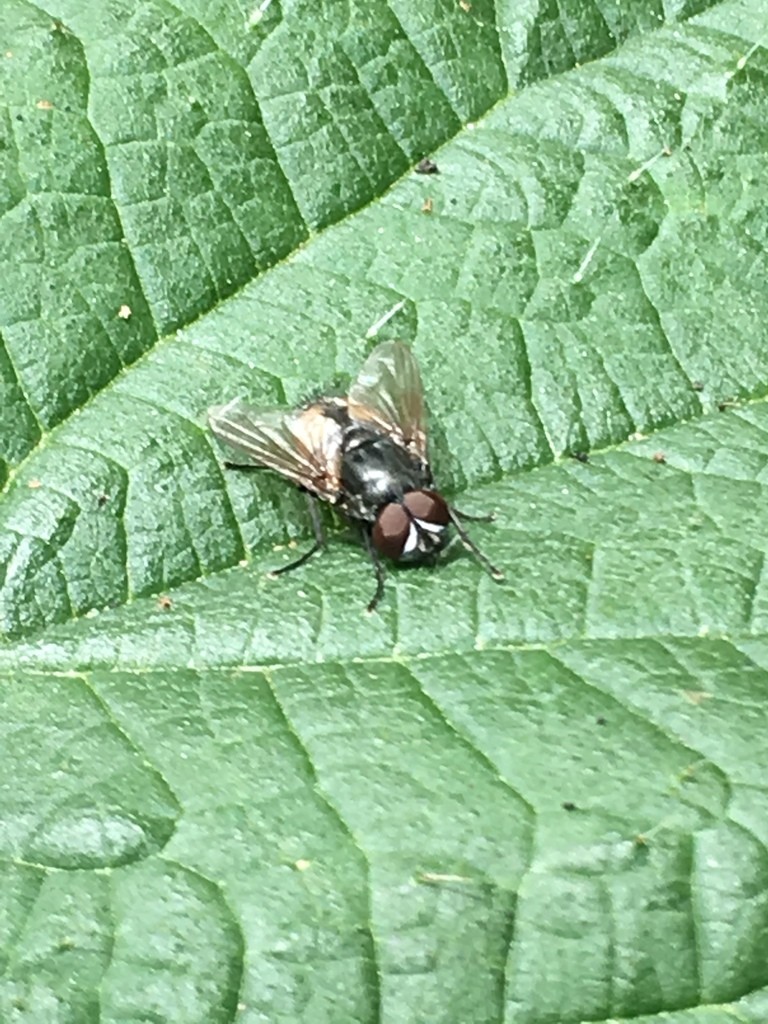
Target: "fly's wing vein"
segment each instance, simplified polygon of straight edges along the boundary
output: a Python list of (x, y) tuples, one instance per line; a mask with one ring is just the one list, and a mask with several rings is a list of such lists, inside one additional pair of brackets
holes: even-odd
[(357, 422), (372, 424), (386, 433), (392, 435), (414, 454), (427, 462), (426, 423), (422, 385), (418, 365), (410, 349), (401, 342), (389, 340), (376, 347), (365, 362), (348, 395), (348, 409), (350, 417)]
[(303, 487), (322, 498), (334, 502), (338, 496), (340, 468), (341, 428), (331, 417), (324, 415), (321, 406), (315, 406), (287, 413), (282, 410), (258, 410), (237, 399), (227, 404), (211, 408), (208, 413), (211, 430), (218, 439), (236, 452), (242, 464), (256, 466), (273, 470), (298, 486)]

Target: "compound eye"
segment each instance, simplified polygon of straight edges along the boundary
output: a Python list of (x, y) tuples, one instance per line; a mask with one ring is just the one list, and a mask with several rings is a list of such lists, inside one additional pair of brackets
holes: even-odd
[(372, 531), (372, 539), (375, 547), (382, 555), (393, 560), (399, 559), (402, 555), (410, 534), (411, 526), (410, 518), (404, 507), (398, 503), (389, 503), (380, 511)]
[(404, 496), (403, 503), (413, 517), (421, 522), (439, 526), (445, 526), (450, 522), (450, 516), (448, 506), (442, 496), (436, 492), (425, 490), (410, 491)]

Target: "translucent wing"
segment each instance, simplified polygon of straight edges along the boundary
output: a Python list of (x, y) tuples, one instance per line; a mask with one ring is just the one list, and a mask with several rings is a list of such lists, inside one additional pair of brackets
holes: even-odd
[(224, 406), (211, 407), (208, 413), (210, 427), (215, 436), (238, 453), (240, 464), (257, 466), (273, 470), (294, 483), (309, 490), (325, 500), (334, 502), (338, 496), (340, 485), (341, 426), (324, 413), (321, 403), (291, 412), (277, 410), (255, 410), (238, 398)]
[(371, 423), (386, 433), (392, 435), (423, 461), (427, 461), (425, 413), (421, 380), (418, 365), (410, 350), (402, 342), (390, 341), (378, 345), (368, 357), (348, 394), (348, 409), (350, 417), (358, 422)]

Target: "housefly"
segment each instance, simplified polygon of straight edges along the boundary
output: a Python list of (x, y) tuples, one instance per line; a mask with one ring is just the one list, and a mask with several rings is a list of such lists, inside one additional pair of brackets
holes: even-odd
[(376, 591), (367, 608), (372, 612), (384, 593), (384, 571), (380, 556), (399, 562), (433, 561), (446, 542), (452, 525), (464, 545), (495, 580), (504, 578), (469, 538), (462, 520), (489, 521), (493, 516), (471, 517), (450, 506), (435, 488), (428, 458), (424, 402), (419, 367), (410, 350), (400, 342), (387, 341), (374, 348), (345, 397), (323, 397), (293, 411), (253, 409), (238, 399), (208, 410), (212, 433), (238, 456), (226, 465), (230, 468), (267, 468), (275, 471), (305, 492), (315, 537), (315, 544), (297, 560), (275, 571), (275, 575), (297, 569), (325, 545), (325, 534), (316, 501), (326, 501), (361, 528), (362, 537), (376, 573)]

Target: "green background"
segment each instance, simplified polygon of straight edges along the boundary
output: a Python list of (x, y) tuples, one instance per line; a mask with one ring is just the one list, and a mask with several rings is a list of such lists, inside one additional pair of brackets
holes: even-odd
[[(768, 635), (764, 482), (768, 479), (768, 51), (768, 2), (534, 0), (287, 2), (59, 0), (55, 8), (4, 0), (0, 8), (0, 999), (2, 1024), (384, 1022), (388, 1024), (562, 1024), (639, 1019), (648, 1024), (763, 1024), (768, 1018), (768, 748), (765, 741)], [(350, 379), (372, 344), (371, 325), (404, 303), (376, 336), (406, 339), (423, 367), (437, 480), (468, 511), (499, 510), (472, 534), (508, 577), (499, 587), (458, 549), (435, 570), (393, 570), (380, 612), (363, 614), (374, 584), (362, 551), (343, 534), (304, 570), (275, 581), (265, 575), (310, 541), (301, 497), (272, 475), (225, 475), (205, 424), (205, 407), (240, 394), (261, 405), (296, 403), (326, 382)], [(412, 173), (425, 154), (438, 161), (438, 176)]]

